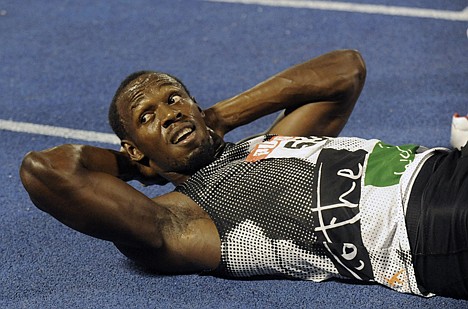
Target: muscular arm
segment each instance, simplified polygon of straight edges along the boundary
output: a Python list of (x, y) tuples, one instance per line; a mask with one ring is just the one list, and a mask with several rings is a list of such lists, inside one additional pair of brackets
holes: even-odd
[(317, 135), (336, 136), (341, 131), (348, 119), (364, 84), (366, 72), (365, 65), (359, 53), (351, 50), (342, 50), (328, 53), (287, 69), (273, 76), (265, 81), (238, 95), (218, 103), (205, 111), (208, 125), (221, 136), (235, 128), (251, 122), (265, 115), (283, 110), (283, 113), (269, 130), (269, 133), (288, 135)]
[(158, 230), (151, 229), (143, 233), (146, 237), (133, 238), (127, 230), (131, 224), (132, 216), (142, 216), (141, 210), (155, 216), (164, 209), (157, 209), (152, 201), (123, 181), (131, 179), (132, 168), (129, 160), (126, 164), (122, 154), (114, 151), (89, 146), (73, 145), (64, 145), (39, 152), (31, 152), (24, 158), (20, 171), (21, 179), (32, 200), (37, 207), (53, 216), (65, 224), (81, 232), (98, 238), (126, 243), (133, 243), (146, 242), (157, 247), (161, 237)]
[(20, 171), (21, 179), (34, 204), (66, 225), (87, 235), (114, 242), (118, 248), (133, 258), (163, 272), (176, 272), (197, 271), (217, 266), (219, 246), (216, 231), (210, 221), (205, 220), (204, 213), (196, 213), (197, 208), (190, 208), (189, 201), (173, 192), (152, 200), (123, 181), (138, 177), (138, 169), (122, 153), (90, 146), (72, 145), (63, 145), (47, 150), (29, 153), (23, 161)]

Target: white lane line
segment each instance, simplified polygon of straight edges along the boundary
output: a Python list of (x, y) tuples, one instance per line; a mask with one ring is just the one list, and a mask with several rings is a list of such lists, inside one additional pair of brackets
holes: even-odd
[(268, 6), (288, 7), (299, 8), (305, 8), (323, 10), (328, 10), (373, 14), (378, 14), (400, 16), (426, 18), (439, 19), (457, 21), (468, 21), (468, 7), (461, 11), (438, 10), (432, 9), (380, 5), (325, 1), (290, 0), (205, 0), (211, 2), (239, 3), (242, 4), (256, 4)]
[(99, 142), (111, 144), (120, 144), (120, 140), (113, 134), (90, 131), (80, 130), (53, 126), (36, 124), (23, 122), (19, 122), (8, 120), (4, 120), (0, 119), (0, 130), (7, 130), (9, 131), (43, 135), (60, 137), (68, 139), (72, 139), (81, 140), (89, 142)]

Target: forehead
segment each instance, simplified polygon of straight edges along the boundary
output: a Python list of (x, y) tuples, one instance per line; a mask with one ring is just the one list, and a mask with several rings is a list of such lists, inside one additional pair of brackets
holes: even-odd
[(119, 107), (126, 109), (138, 103), (148, 95), (153, 94), (157, 94), (161, 91), (163, 87), (171, 86), (171, 87), (180, 89), (184, 89), (180, 82), (179, 82), (174, 78), (166, 74), (162, 73), (147, 73), (140, 76), (129, 82), (127, 86), (123, 89), (118, 102)]
[(128, 84), (124, 91), (128, 99), (132, 100), (136, 96), (139, 94), (143, 94), (147, 92), (152, 92), (160, 90), (164, 86), (170, 86), (183, 87), (177, 80), (170, 76), (166, 74), (162, 73), (148, 73), (140, 76), (135, 79)]

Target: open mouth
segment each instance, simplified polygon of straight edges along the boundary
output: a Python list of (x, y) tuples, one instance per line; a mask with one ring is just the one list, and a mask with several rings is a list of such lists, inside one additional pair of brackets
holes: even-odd
[(194, 128), (190, 127), (185, 127), (178, 131), (174, 134), (173, 135), (171, 139), (171, 143), (176, 144), (178, 144), (188, 139), (194, 131)]

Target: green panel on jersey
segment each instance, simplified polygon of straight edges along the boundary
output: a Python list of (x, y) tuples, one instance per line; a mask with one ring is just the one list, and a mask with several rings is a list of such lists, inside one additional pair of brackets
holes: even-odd
[(411, 144), (400, 146), (394, 146), (379, 142), (378, 142), (369, 156), (364, 183), (367, 185), (371, 185), (379, 187), (391, 186), (399, 183), (401, 176), (408, 166), (414, 159), (415, 153), (419, 146)]

